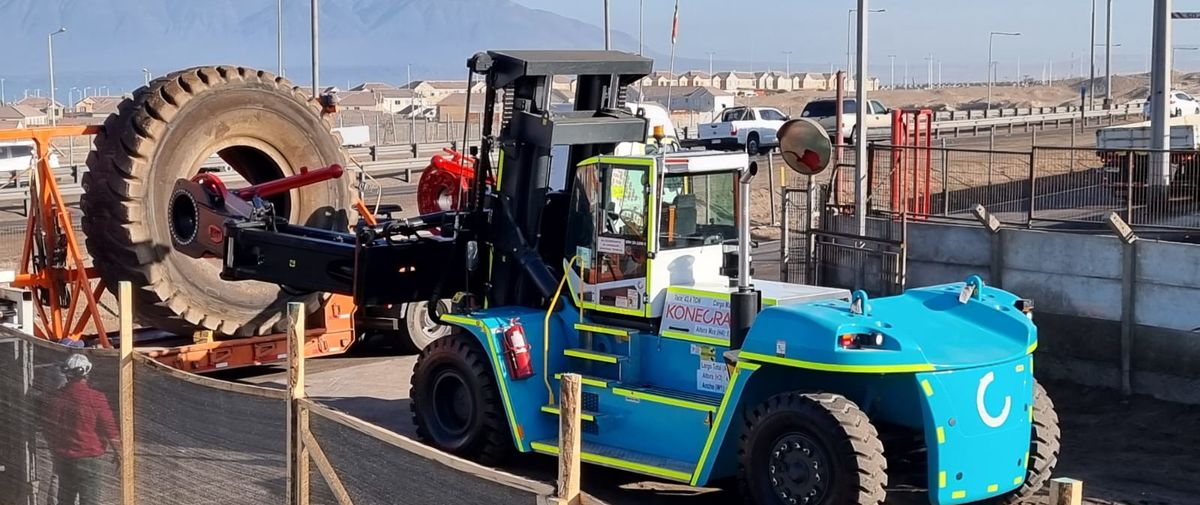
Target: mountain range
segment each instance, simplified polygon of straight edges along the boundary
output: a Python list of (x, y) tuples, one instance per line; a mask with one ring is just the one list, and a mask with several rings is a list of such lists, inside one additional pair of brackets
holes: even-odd
[[(108, 86), (114, 92), (133, 88), (142, 82), (144, 67), (155, 75), (186, 67), (207, 64), (233, 64), (276, 70), (276, 2), (269, 0), (0, 0), (0, 47), (6, 48), (0, 60), (0, 78), (6, 78), (9, 99), (31, 88), (47, 88), (47, 34), (65, 26), (68, 31), (53, 37), (58, 94), (73, 87)], [(471, 54), (484, 49), (553, 48), (559, 49), (598, 48), (603, 44), (602, 28), (543, 10), (525, 7), (510, 0), (323, 0), (320, 4), (320, 31), (322, 83), (336, 85), (367, 80), (405, 83), (409, 64), (414, 78), (465, 78), (465, 61)], [(286, 74), (299, 84), (310, 82), (309, 1), (284, 0), (284, 54)], [(635, 51), (638, 41), (624, 33), (614, 32), (614, 48)]]

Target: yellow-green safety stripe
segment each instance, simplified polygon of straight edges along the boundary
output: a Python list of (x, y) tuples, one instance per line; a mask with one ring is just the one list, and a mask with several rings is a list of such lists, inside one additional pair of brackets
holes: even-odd
[(739, 358), (800, 368), (823, 371), (855, 373), (901, 373), (934, 371), (934, 366), (928, 363), (922, 364), (876, 365), (844, 365), (813, 362), (767, 355), (743, 351), (739, 354)]

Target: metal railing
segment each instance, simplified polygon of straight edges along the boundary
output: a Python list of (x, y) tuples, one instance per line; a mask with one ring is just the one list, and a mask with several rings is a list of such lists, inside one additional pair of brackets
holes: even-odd
[[(1027, 150), (996, 150), (935, 147), (905, 147), (874, 143), (869, 150), (868, 213), (889, 216), (909, 215), (914, 221), (934, 218), (975, 222), (972, 210), (980, 204), (1003, 223), (1031, 227), (1046, 227), (1072, 223), (1097, 228), (1114, 212), (1139, 229), (1200, 230), (1200, 151), (1184, 150), (1157, 151), (1146, 149), (1105, 150), (1101, 149), (1035, 146)], [(853, 202), (853, 174), (845, 170), (837, 176), (832, 202)], [(1170, 168), (1169, 184), (1155, 185), (1149, 168), (1159, 156), (1167, 156)], [(911, 160), (915, 158), (922, 161), (915, 169)]]

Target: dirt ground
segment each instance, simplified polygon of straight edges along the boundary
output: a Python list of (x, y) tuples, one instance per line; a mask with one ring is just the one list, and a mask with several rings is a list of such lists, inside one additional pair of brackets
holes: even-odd
[[(1055, 475), (1085, 481), (1085, 503), (1096, 505), (1186, 505), (1200, 503), (1200, 419), (1200, 406), (1184, 406), (1137, 395), (1123, 400), (1117, 392), (1062, 383), (1046, 383), (1061, 420), (1063, 448)], [(360, 349), (352, 356), (321, 359), (308, 363), (307, 390), (322, 403), (411, 437), (415, 435), (408, 408), (409, 377), (415, 357), (394, 355), (384, 346)], [(634, 505), (725, 505), (741, 502), (736, 489), (694, 488), (652, 480), (637, 475), (590, 465), (584, 468), (583, 484), (585, 491), (610, 503)], [(554, 481), (556, 468), (551, 458), (530, 456), (519, 458), (504, 466), (505, 470), (547, 481)], [(277, 387), (284, 385), (285, 377), (279, 368), (266, 368), (255, 371), (232, 372), (224, 378)], [(929, 503), (924, 489), (903, 485), (890, 486), (888, 505), (913, 505)], [(891, 482), (912, 481), (912, 475), (893, 476)], [(1038, 504), (1048, 502), (1044, 492)], [(893, 472), (904, 471), (893, 464)]]

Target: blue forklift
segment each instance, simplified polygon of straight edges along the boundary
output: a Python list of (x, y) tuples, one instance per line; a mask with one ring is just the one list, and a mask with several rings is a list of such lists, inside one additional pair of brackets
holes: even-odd
[[(521, 453), (558, 454), (558, 379), (567, 372), (583, 375), (582, 461), (695, 486), (735, 479), (747, 504), (871, 505), (885, 502), (889, 460), (922, 463), (931, 503), (1018, 503), (1043, 487), (1057, 460), (1059, 433), (1052, 402), (1034, 378), (1032, 354), (1038, 343), (1031, 302), (971, 277), (963, 282), (908, 290), (902, 295), (871, 299), (863, 292), (752, 279), (748, 189), (757, 169), (746, 154), (679, 151), (625, 103), (628, 87), (652, 70), (652, 60), (612, 51), (488, 51), (468, 59), (470, 80), (483, 78), (482, 139), (471, 181), (454, 209), (414, 218), (361, 222), (352, 234), (315, 230), (274, 219), (262, 200), (238, 210), (195, 181), (179, 180), (175, 194), (186, 195), (188, 220), (222, 225), (219, 244), (174, 244), (187, 254), (224, 257), (223, 278), (274, 281), (291, 287), (350, 294), (360, 306), (452, 299), (450, 310), (434, 310), (429, 317), (457, 329), (422, 350), (411, 380), (411, 409), (420, 438), (436, 448), (492, 465)], [(816, 171), (829, 160), (830, 140), (815, 123), (797, 119), (780, 132), (784, 160), (800, 172)], [(550, 103), (555, 76), (575, 77), (574, 101), (569, 108)]]

